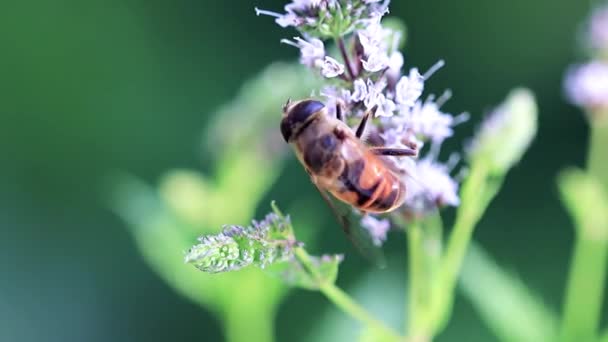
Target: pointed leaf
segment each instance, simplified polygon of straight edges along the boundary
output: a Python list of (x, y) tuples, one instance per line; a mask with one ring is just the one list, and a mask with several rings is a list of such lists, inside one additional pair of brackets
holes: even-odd
[(543, 302), (538, 296), (515, 276), (506, 271), (496, 264), (487, 253), (477, 246), (472, 245), (465, 261), (460, 282), (461, 288), (486, 323), (499, 339), (504, 342), (550, 342), (556, 340), (557, 328), (557, 319), (555, 315)]

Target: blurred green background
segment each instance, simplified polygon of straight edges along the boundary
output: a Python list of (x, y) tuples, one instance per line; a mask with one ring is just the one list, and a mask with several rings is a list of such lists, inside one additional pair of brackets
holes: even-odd
[[(296, 34), (277, 27), (269, 17), (256, 18), (252, 7), (280, 10), (285, 1), (272, 0), (248, 1), (63, 0), (49, 1), (0, 1), (0, 276), (0, 341), (113, 341), (222, 340), (222, 332), (216, 320), (208, 313), (179, 296), (145, 265), (122, 221), (108, 210), (102, 200), (105, 176), (114, 170), (124, 170), (154, 183), (168, 168), (185, 167), (209, 171), (211, 158), (203, 151), (201, 134), (213, 111), (233, 98), (243, 81), (250, 78), (272, 61), (296, 59), (297, 50), (280, 44), (278, 39)], [(590, 8), (586, 1), (517, 0), (506, 2), (478, 0), (450, 1), (392, 1), (391, 15), (404, 19), (409, 27), (405, 64), (425, 69), (442, 57), (448, 66), (430, 80), (427, 89), (437, 93), (451, 87), (455, 95), (445, 108), (452, 112), (470, 111), (472, 118), (445, 147), (446, 151), (460, 149), (485, 112), (501, 100), (512, 87), (523, 85), (535, 90), (540, 106), (540, 131), (535, 143), (520, 165), (511, 172), (504, 188), (479, 226), (475, 237), (505, 266), (517, 273), (557, 311), (560, 307), (574, 229), (557, 199), (555, 175), (563, 166), (583, 164), (588, 131), (582, 113), (562, 101), (561, 78), (566, 66), (581, 57), (575, 43), (579, 25)], [(359, 258), (334, 223), (294, 158), (268, 196), (288, 207), (298, 199), (311, 198), (323, 214), (321, 251), (347, 252), (338, 284), (350, 292), (372, 267)], [(278, 341), (314, 339), (309, 331), (322, 330), (330, 320), (332, 306), (316, 292), (292, 291), (280, 308), (277, 324)], [(464, 298), (457, 298), (455, 317), (438, 341), (493, 341), (492, 337)], [(380, 297), (403, 296), (405, 268), (404, 238), (394, 233), (387, 246), (393, 262), (377, 276), (375, 293)], [(260, 215), (268, 210), (267, 201), (260, 204)], [(302, 214), (316, 212), (311, 208), (304, 208)]]

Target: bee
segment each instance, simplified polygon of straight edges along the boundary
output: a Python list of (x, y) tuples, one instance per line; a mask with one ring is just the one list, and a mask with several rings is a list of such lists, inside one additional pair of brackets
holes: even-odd
[(328, 109), (322, 102), (311, 99), (305, 99), (294, 102), (288, 101), (283, 108), (283, 115), (280, 128), (284, 140), (294, 147), (296, 156), (310, 176), (312, 182), (336, 214), (336, 210), (327, 194), (328, 192), (335, 198), (361, 211), (364, 215), (368, 213), (388, 213), (400, 207), (405, 202), (406, 186), (403, 176), (398, 174), (382, 156), (417, 156), (416, 149), (406, 149), (368, 146), (360, 139), (364, 134), (366, 125), (370, 117), (375, 113), (377, 106), (365, 112), (355, 132), (344, 122), (340, 105), (336, 105), (336, 117), (330, 115)]

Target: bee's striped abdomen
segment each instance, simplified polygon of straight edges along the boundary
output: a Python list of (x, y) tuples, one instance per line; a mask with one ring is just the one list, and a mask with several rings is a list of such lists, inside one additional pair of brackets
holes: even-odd
[(346, 202), (350, 203), (354, 206), (362, 211), (380, 213), (389, 211), (401, 205), (405, 194), (405, 188), (398, 178), (377, 158), (368, 156), (368, 158), (362, 159), (346, 164), (339, 179), (342, 184), (342, 188), (331, 192), (337, 197)]

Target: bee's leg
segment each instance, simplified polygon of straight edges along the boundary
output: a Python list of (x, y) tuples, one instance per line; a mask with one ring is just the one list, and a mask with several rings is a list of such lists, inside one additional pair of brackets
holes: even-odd
[(363, 136), (367, 122), (370, 116), (371, 115), (375, 114), (376, 111), (378, 107), (377, 105), (365, 112), (358, 127), (357, 126), (356, 135), (357, 138), (361, 138)]
[(337, 101), (336, 102), (336, 106), (335, 111), (336, 109), (336, 118), (341, 121), (344, 121), (343, 112), (343, 103), (339, 100)]
[(400, 148), (375, 147), (369, 149), (371, 152), (377, 155), (388, 156), (394, 156), (398, 157), (407, 156), (416, 156), (418, 155), (418, 151), (416, 149)]

